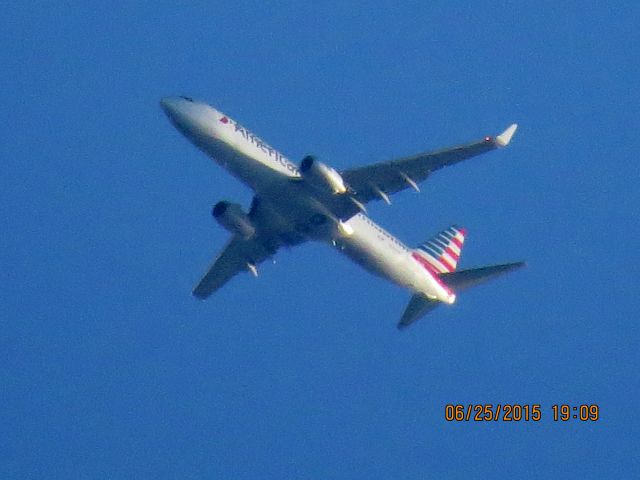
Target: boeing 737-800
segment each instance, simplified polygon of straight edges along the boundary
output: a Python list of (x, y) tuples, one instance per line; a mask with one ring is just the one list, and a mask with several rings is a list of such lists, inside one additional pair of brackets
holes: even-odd
[(365, 204), (378, 198), (390, 204), (390, 195), (408, 188), (419, 190), (418, 183), (426, 179), (434, 171), (480, 154), (508, 145), (517, 127), (514, 123), (499, 135), (463, 145), (339, 172), (311, 156), (305, 157), (298, 166), (237, 122), (211, 106), (188, 97), (168, 97), (161, 100), (161, 106), (177, 129), (206, 154), (256, 192), (248, 213), (237, 203), (221, 201), (213, 207), (212, 216), (232, 235), (230, 240), (193, 291), (194, 296), (205, 300), (239, 272), (248, 271), (256, 275), (258, 264), (275, 255), (280, 247), (297, 245), (309, 240), (326, 242), (369, 271), (408, 289), (413, 295), (398, 325), (406, 327), (442, 303), (453, 304), (459, 291), (523, 266), (521, 262), (464, 270), (456, 270), (466, 233), (464, 228), (452, 225), (418, 247), (411, 249), (367, 217)]

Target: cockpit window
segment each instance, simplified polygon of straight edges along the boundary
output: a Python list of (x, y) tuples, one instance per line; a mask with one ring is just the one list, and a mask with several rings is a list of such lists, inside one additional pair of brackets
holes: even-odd
[(179, 97), (190, 102), (194, 102), (193, 98), (184, 96), (181, 96)]

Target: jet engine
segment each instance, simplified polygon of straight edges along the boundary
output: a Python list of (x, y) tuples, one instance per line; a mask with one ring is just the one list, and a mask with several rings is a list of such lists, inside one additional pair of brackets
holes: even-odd
[(312, 156), (305, 156), (302, 161), (299, 169), (303, 178), (313, 184), (321, 188), (328, 189), (335, 194), (342, 194), (347, 192), (347, 188), (341, 176), (337, 171), (316, 159)]
[(239, 204), (225, 201), (219, 201), (213, 208), (212, 215), (220, 225), (233, 234), (245, 239), (252, 237), (255, 233), (255, 227), (248, 215), (244, 212)]

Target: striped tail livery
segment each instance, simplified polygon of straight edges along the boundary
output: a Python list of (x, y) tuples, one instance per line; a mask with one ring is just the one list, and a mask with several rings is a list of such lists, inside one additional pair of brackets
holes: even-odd
[(432, 268), (434, 272), (440, 274), (454, 272), (460, 257), (462, 248), (466, 234), (466, 229), (453, 225), (436, 235), (413, 251), (426, 260)]

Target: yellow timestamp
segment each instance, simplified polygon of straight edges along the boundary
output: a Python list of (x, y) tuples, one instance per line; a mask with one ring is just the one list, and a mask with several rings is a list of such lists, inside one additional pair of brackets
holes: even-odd
[(600, 410), (598, 404), (589, 404), (591, 405), (583, 404), (579, 405), (559, 404), (552, 405), (553, 419), (555, 421), (563, 421), (565, 422), (570, 420), (591, 421), (597, 421), (600, 417)]
[[(518, 422), (522, 421), (529, 422), (540, 422), (543, 417), (543, 409), (541, 404), (490, 404), (446, 404), (444, 411), (445, 420), (449, 422)], [(600, 410), (598, 404), (583, 404), (579, 405), (555, 404), (551, 408), (552, 420), (566, 422), (571, 420), (588, 421), (598, 421), (600, 417)]]

